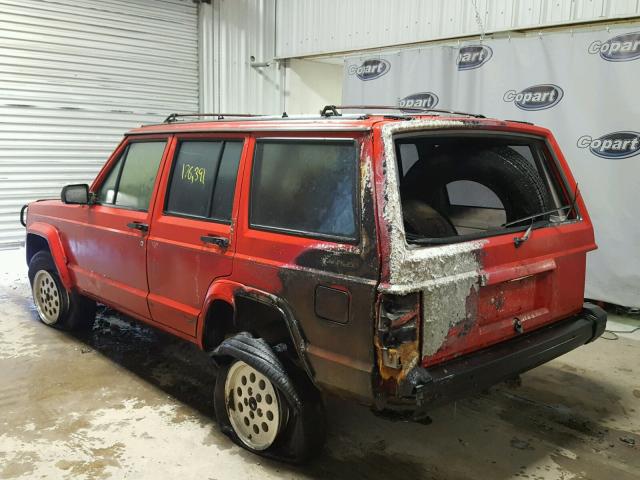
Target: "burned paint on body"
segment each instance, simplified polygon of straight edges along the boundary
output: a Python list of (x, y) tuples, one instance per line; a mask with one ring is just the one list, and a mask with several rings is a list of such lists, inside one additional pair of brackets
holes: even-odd
[(464, 324), (463, 331), (469, 329), (468, 323), (475, 320), (473, 305), (477, 294), (482, 266), (481, 261), (484, 239), (448, 245), (422, 247), (409, 245), (406, 241), (401, 206), (394, 138), (395, 134), (427, 130), (472, 127), (477, 125), (463, 121), (419, 120), (385, 125), (382, 129), (382, 138), (384, 149), (384, 169), (385, 173), (383, 215), (387, 229), (389, 246), (388, 275), (381, 283), (380, 290), (386, 293), (402, 295), (417, 291), (422, 292), (422, 345), (421, 354), (422, 358), (434, 355), (443, 345), (451, 333)]
[[(371, 157), (365, 146), (360, 162), (359, 201), (360, 205), (359, 240), (357, 244), (345, 244), (323, 241), (314, 243), (299, 254), (292, 263), (281, 267), (277, 273), (283, 289), (277, 294), (286, 301), (304, 333), (307, 344), (305, 348), (306, 354), (313, 369), (316, 382), (328, 390), (357, 397), (370, 402), (373, 396), (371, 379), (374, 366), (373, 327), (380, 264), (375, 220)], [(317, 286), (340, 289), (348, 293), (348, 310), (346, 323), (339, 323), (318, 316), (315, 306)]]

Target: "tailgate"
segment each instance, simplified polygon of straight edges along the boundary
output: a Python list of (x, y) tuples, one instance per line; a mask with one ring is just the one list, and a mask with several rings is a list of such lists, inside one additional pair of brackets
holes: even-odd
[(388, 275), (381, 280), (381, 290), (389, 294), (406, 295), (416, 291), (421, 293), (420, 313), (422, 321), (419, 330), (421, 363), (426, 366), (446, 361), (535, 330), (580, 312), (583, 302), (586, 253), (595, 248), (592, 226), (566, 162), (550, 132), (531, 126), (506, 126), (502, 129), (466, 128), (470, 123), (460, 122), (461, 127), (448, 130), (430, 130), (428, 122), (417, 124), (405, 123), (383, 129), (382, 136), (385, 147), (385, 189), (379, 201), (383, 206), (381, 221), (389, 246)]
[[(422, 364), (429, 365), (448, 360), (531, 331), (574, 314), (582, 309), (583, 299), (586, 252), (595, 248), (590, 227), (581, 222), (577, 222), (532, 230), (528, 240), (517, 249), (514, 244), (514, 238), (523, 234), (508, 234), (486, 239), (475, 255), (478, 261), (478, 270), (469, 272), (471, 278), (476, 277), (474, 281), (463, 282), (464, 275), (442, 277), (440, 288), (427, 288), (423, 292)], [(443, 303), (452, 305), (464, 303), (464, 310), (448, 311), (453, 314), (447, 319), (441, 317)], [(444, 338), (438, 329), (444, 323), (446, 331)], [(458, 300), (451, 295), (461, 295)]]

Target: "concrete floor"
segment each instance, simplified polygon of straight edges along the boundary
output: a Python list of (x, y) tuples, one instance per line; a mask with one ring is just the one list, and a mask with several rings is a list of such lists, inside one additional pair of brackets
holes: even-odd
[[(522, 376), (522, 386), (497, 386), (488, 394), (434, 410), (431, 425), (389, 421), (375, 416), (369, 410), (339, 399), (328, 399), (329, 436), (325, 452), (309, 466), (293, 467), (255, 457), (232, 443), (217, 429), (210, 401), (214, 379), (208, 359), (194, 347), (151, 329), (111, 315), (101, 315), (93, 331), (81, 337), (62, 333), (40, 324), (32, 305), (22, 251), (0, 251), (0, 478), (116, 478), (245, 479), (301, 478), (310, 479), (417, 478), (442, 479), (640, 479), (640, 332), (611, 341), (600, 340)], [(615, 329), (627, 329), (640, 323), (614, 316)]]

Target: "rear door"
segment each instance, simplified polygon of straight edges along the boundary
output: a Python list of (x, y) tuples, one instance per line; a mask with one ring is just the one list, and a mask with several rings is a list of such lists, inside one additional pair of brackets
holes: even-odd
[(153, 320), (185, 335), (195, 336), (197, 319), (203, 304), (208, 288), (214, 279), (231, 274), (235, 244), (232, 225), (235, 219), (235, 193), (238, 188), (238, 172), (245, 142), (242, 135), (221, 136), (195, 134), (177, 136), (169, 154), (172, 159), (163, 176), (161, 189), (152, 222), (147, 257), (147, 266), (149, 278), (149, 307)]

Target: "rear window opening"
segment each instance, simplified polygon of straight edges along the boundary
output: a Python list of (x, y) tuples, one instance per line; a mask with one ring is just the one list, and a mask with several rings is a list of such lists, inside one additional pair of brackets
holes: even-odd
[(528, 136), (493, 134), (464, 133), (447, 135), (410, 134), (396, 137), (395, 141), (398, 164), (400, 194), (406, 238), (409, 243), (432, 244), (451, 243), (532, 228), (536, 228), (576, 218), (577, 214), (573, 201), (574, 192), (566, 193), (556, 167), (543, 140)]

